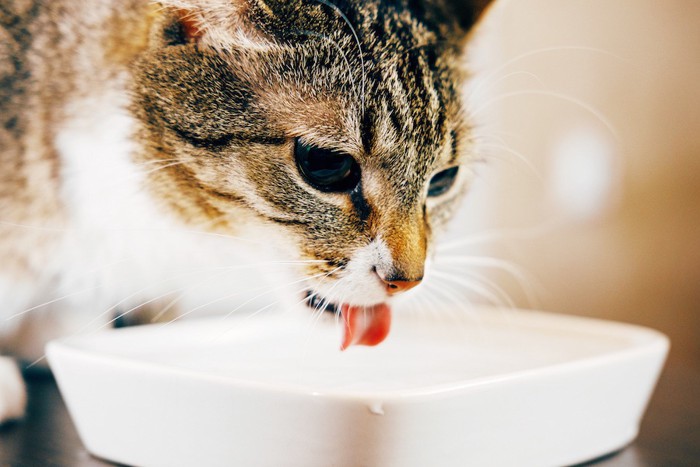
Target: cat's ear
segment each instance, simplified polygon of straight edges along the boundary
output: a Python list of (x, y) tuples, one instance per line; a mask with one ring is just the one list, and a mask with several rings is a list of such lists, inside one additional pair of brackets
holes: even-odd
[(159, 4), (163, 6), (173, 17), (177, 23), (179, 36), (182, 42), (204, 42), (208, 45), (217, 46), (224, 46), (233, 42), (262, 43), (266, 42), (265, 35), (257, 28), (253, 26), (250, 20), (250, 15), (259, 15), (259, 11), (265, 11), (265, 0), (159, 0)]
[(448, 13), (456, 20), (460, 27), (465, 33), (470, 31), (479, 20), (488, 8), (493, 2), (493, 0), (445, 0)]

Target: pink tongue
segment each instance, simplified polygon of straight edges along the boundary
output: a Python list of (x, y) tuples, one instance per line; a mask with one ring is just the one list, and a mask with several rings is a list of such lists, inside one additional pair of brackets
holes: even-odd
[(384, 303), (368, 307), (343, 305), (341, 311), (345, 324), (345, 333), (343, 341), (341, 345), (341, 350), (345, 350), (352, 345), (362, 345), (373, 346), (379, 344), (385, 339), (389, 332), (391, 323), (391, 310), (388, 305)]

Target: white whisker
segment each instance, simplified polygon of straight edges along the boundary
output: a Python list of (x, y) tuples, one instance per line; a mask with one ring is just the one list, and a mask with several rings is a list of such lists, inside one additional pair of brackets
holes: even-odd
[(505, 272), (515, 279), (518, 284), (525, 294), (529, 305), (532, 305), (538, 302), (537, 297), (538, 294), (532, 289), (532, 284), (536, 283), (533, 277), (521, 268), (514, 264), (508, 261), (494, 257), (476, 256), (470, 256), (465, 256), (444, 258), (439, 261), (439, 265), (460, 265), (485, 267), (497, 269)]
[(541, 87), (542, 89), (546, 89), (547, 87), (541, 79), (534, 73), (522, 70), (518, 70), (506, 74), (493, 81), (489, 83), (485, 82), (478, 83), (474, 90), (469, 95), (467, 99), (470, 100), (474, 97), (476, 91), (480, 91), (482, 86), (486, 90), (494, 87), (501, 82), (506, 80), (506, 79), (521, 75), (533, 78)]
[(63, 296), (50, 300), (23, 310), (23, 311), (16, 313), (6, 318), (5, 321), (9, 321), (15, 319), (24, 315), (30, 312), (63, 300), (86, 292), (100, 288), (102, 286), (98, 285), (82, 289), (78, 291), (63, 295)]
[(484, 86), (496, 75), (512, 64), (529, 57), (545, 53), (564, 51), (582, 51), (593, 52), (609, 56), (627, 63), (631, 63), (630, 61), (607, 50), (586, 46), (553, 46), (551, 47), (545, 47), (523, 53), (510, 59), (489, 72), (483, 75), (475, 81), (476, 85), (470, 95), (471, 96), (475, 95)]
[(443, 243), (436, 247), (436, 252), (439, 254), (462, 247), (477, 244), (501, 240), (524, 240), (540, 238), (546, 234), (550, 233), (558, 228), (562, 225), (561, 221), (554, 219), (548, 222), (544, 222), (538, 225), (521, 228), (508, 228), (496, 229), (469, 235), (465, 238)]
[(550, 97), (574, 104), (579, 107), (585, 110), (595, 117), (604, 125), (614, 138), (620, 140), (617, 131), (610, 121), (598, 110), (590, 105), (581, 100), (571, 96), (557, 92), (541, 90), (523, 90), (519, 91), (507, 92), (499, 95), (489, 100), (485, 104), (471, 112), (471, 116), (474, 117), (485, 110), (492, 105), (500, 101), (516, 97), (532, 95)]
[(313, 0), (327, 6), (338, 13), (344, 21), (350, 28), (353, 36), (358, 47), (362, 73), (361, 80), (361, 109), (363, 115), (365, 111), (366, 74), (365, 69), (364, 53), (359, 37), (354, 27), (348, 18), (338, 6), (327, 0)]
[[(538, 178), (540, 182), (544, 182), (544, 178), (542, 175), (530, 160), (527, 158), (520, 152), (508, 146), (499, 144), (491, 143), (479, 143), (479, 147), (487, 149), (492, 148), (502, 150), (516, 157), (520, 161), (525, 164), (530, 171)], [(493, 157), (493, 154), (488, 157)]]
[(442, 273), (438, 271), (433, 271), (433, 275), (457, 283), (466, 289), (475, 293), (480, 297), (486, 299), (490, 304), (495, 305), (501, 304), (501, 301), (497, 294), (494, 294), (489, 288), (472, 281), (456, 278), (449, 274)]
[[(274, 287), (245, 301), (222, 317), (226, 318), (255, 300), (263, 297), (277, 291), (298, 283), (305, 282), (315, 278), (320, 277), (329, 273), (321, 273), (303, 278), (289, 283)], [(170, 321), (165, 324), (169, 324), (186, 316), (198, 310), (241, 294), (241, 292), (239, 291), (235, 293), (227, 295), (198, 306)], [(259, 288), (254, 290), (261, 290)]]

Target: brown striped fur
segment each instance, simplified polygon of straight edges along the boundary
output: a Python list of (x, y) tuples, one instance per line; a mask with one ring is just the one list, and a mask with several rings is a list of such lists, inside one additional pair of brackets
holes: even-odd
[[(170, 159), (175, 154), (186, 163), (158, 172), (153, 181), (160, 193), (167, 193), (171, 207), (190, 219), (226, 219), (220, 227), (234, 232), (241, 207), (260, 221), (282, 224), (303, 249), (303, 257), (328, 260), (328, 269), (347, 262), (354, 251), (379, 235), (387, 241), (395, 259), (393, 275), (414, 279), (422, 277), (429, 234), (449, 217), (446, 213), (434, 220), (425, 209), (425, 187), (432, 174), (455, 163), (470, 163), (470, 127), (462, 109), (461, 88), (465, 77), (461, 57), (469, 20), (456, 21), (448, 4), (438, 1), (347, 1), (334, 3), (354, 27), (360, 46), (339, 12), (320, 1), (236, 2), (244, 6), (232, 20), (218, 12), (218, 2), (172, 2), (180, 9), (162, 22), (176, 21), (185, 9), (190, 20), (208, 32), (196, 40), (177, 39), (169, 46), (162, 45), (173, 38), (155, 35), (152, 47), (135, 62), (136, 94), (135, 111), (144, 125), (141, 137), (149, 146), (140, 157)], [(352, 154), (364, 170), (362, 194), (372, 214), (365, 221), (347, 196), (318, 193), (300, 178), (293, 159), (291, 139), (300, 136), (311, 142)], [(435, 209), (448, 210), (458, 196), (446, 196)], [(468, 10), (466, 18), (476, 17), (478, 10)], [(245, 183), (235, 183), (230, 176), (242, 177)]]
[[(436, 232), (447, 222), (468, 186), (474, 157), (470, 123), (463, 109), (462, 88), (467, 75), (462, 57), (469, 32), (488, 0), (94, 0), (3, 0), (0, 4), (0, 324), (0, 352), (34, 360), (43, 354), (42, 342), (68, 331), (61, 318), (73, 310), (105, 310), (88, 323), (105, 324), (119, 305), (139, 311), (165, 301), (164, 314), (174, 302), (162, 298), (190, 286), (177, 268), (231, 271), (239, 259), (232, 254), (241, 237), (255, 254), (286, 264), (316, 303), (384, 308), (400, 282), (404, 290), (420, 281)], [(349, 192), (321, 192), (305, 181), (294, 159), (295, 140), (348, 154), (360, 165), (361, 181)], [(25, 403), (19, 375), (0, 354), (0, 421), (21, 415)], [(456, 186), (438, 196), (427, 197), (433, 174), (460, 165)], [(162, 277), (185, 282), (179, 289)]]
[[(464, 112), (461, 92), (466, 75), (462, 56), (468, 32), (488, 1), (433, 0), (166, 0), (153, 4), (137, 0), (5, 0), (0, 6), (0, 229), (1, 268), (31, 277), (51, 255), (56, 242), (54, 230), (66, 226), (66, 209), (57, 193), (61, 190), (60, 163), (53, 140), (72, 103), (107, 89), (122, 89), (129, 97), (129, 111), (136, 121), (134, 163), (178, 162), (149, 174), (146, 188), (158, 205), (184, 225), (235, 235), (243, 225), (255, 224), (276, 229), (296, 245), (295, 258), (327, 261), (305, 268), (308, 274), (336, 269), (332, 277), (340, 276), (356, 251), (378, 238), (385, 241), (394, 260), (384, 273), (407, 280), (420, 280), (434, 232), (442, 227), (468, 185), (473, 150), (470, 123)], [(352, 193), (320, 193), (303, 180), (294, 162), (293, 142), (298, 136), (315, 145), (342, 151), (355, 157), (362, 169), (362, 184)], [(425, 199), (430, 176), (457, 163), (463, 167), (456, 187), (438, 199)]]

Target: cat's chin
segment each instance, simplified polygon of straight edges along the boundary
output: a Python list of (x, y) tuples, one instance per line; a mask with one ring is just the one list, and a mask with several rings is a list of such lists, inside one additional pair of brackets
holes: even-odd
[(370, 305), (336, 304), (322, 297), (317, 292), (307, 291), (306, 305), (315, 311), (336, 313), (340, 315), (344, 324), (344, 335), (340, 349), (344, 350), (353, 345), (375, 346), (384, 341), (388, 335), (391, 325), (391, 307), (385, 302)]

